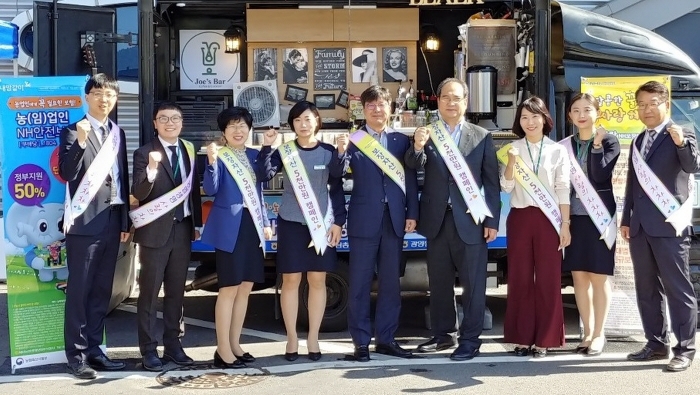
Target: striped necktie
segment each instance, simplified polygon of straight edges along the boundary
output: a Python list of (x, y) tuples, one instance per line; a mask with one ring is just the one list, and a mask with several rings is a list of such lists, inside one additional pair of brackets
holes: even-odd
[(644, 158), (647, 159), (647, 156), (652, 146), (655, 139), (657, 133), (656, 130), (652, 129), (648, 129), (647, 131), (646, 129), (647, 136), (647, 140), (643, 153)]

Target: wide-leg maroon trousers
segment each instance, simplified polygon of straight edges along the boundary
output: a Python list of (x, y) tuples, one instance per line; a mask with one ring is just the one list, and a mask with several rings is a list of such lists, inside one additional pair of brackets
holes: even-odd
[(521, 208), (512, 208), (507, 219), (508, 288), (506, 313), (504, 327), (504, 342), (520, 345), (535, 345), (539, 347), (551, 348), (563, 346), (565, 338), (561, 289), (561, 276), (562, 252), (558, 251), (559, 236), (552, 225), (539, 208), (535, 207)]

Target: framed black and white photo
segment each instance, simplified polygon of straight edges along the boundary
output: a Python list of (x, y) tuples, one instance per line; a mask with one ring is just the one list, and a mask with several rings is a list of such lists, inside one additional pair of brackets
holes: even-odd
[(376, 83), (377, 69), (377, 48), (352, 48), (351, 55), (352, 53), (352, 83)]
[(346, 109), (349, 108), (349, 102), (348, 104), (349, 98), (349, 92), (344, 90), (340, 92), (336, 101), (335, 104)]
[(407, 71), (407, 47), (386, 47), (382, 49), (383, 69), (383, 75), (382, 82), (405, 82), (408, 80)]
[(306, 100), (307, 95), (308, 91), (307, 89), (292, 85), (287, 85), (285, 93), (284, 100), (294, 102), (298, 102)]
[(254, 60), (253, 58), (254, 66), (254, 81), (277, 80), (277, 48), (257, 48), (253, 50)]
[(308, 73), (308, 52), (306, 48), (289, 48), (284, 50), (285, 56), (283, 63), (283, 83), (288, 84), (306, 84), (309, 82)]
[(331, 109), (335, 109), (335, 94), (314, 94), (314, 103), (319, 110)]

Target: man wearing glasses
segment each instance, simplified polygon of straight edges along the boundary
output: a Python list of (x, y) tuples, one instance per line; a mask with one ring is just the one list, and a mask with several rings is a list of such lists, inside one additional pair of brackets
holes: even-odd
[[(400, 347), (393, 337), (398, 327), (401, 306), (400, 283), (403, 240), (405, 232), (414, 232), (418, 215), (417, 181), (415, 170), (404, 168), (403, 157), (410, 144), (409, 138), (387, 126), (391, 109), (391, 97), (387, 89), (374, 85), (365, 90), (361, 96), (366, 125), (350, 136), (344, 135), (337, 137), (337, 160), (331, 162), (329, 168), (330, 174), (335, 177), (343, 177), (352, 168), (353, 188), (349, 204), (347, 226), (350, 248), (348, 326), (355, 348), (354, 354), (357, 361), (366, 362), (370, 360), (368, 346), (374, 334), (377, 353), (406, 358), (411, 357), (411, 352)], [(378, 282), (375, 327), (373, 332), (370, 318), (370, 292), (376, 270)]]
[(157, 106), (154, 117), (154, 125), (157, 131), (157, 137), (134, 152), (132, 193), (139, 202), (139, 208), (130, 212), (135, 228), (134, 241), (139, 244), (139, 259), (141, 266), (139, 277), (139, 295), (137, 303), (138, 319), (138, 336), (143, 368), (150, 371), (162, 371), (163, 365), (157, 351), (158, 341), (156, 332), (157, 312), (156, 305), (161, 285), (164, 285), (163, 314), (163, 361), (188, 366), (194, 362), (183, 350), (180, 340), (184, 333), (183, 308), (184, 290), (191, 253), (191, 241), (198, 239), (202, 225), (200, 183), (199, 174), (195, 166), (196, 153), (192, 144), (179, 138), (182, 128), (182, 110), (176, 103), (165, 102)]
[[(427, 257), (430, 297), (430, 318), (433, 338), (418, 346), (417, 352), (434, 352), (454, 347), (458, 333), (459, 346), (449, 357), (455, 361), (468, 360), (478, 355), (481, 343), (480, 337), (484, 321), (487, 266), (487, 243), (496, 239), (500, 212), (500, 194), (498, 164), (492, 136), (485, 129), (465, 121), (464, 116), (467, 106), (467, 87), (464, 81), (448, 77), (437, 88), (440, 119), (428, 126), (416, 129), (413, 146), (405, 153), (406, 167), (425, 170), (424, 184), (420, 201), (420, 215), (417, 231), (428, 239)], [(459, 276), (463, 291), (461, 295), (463, 318), (458, 328), (454, 291), (455, 271)]]
[(106, 316), (112, 292), (113, 279), (120, 242), (128, 241), (131, 224), (128, 217), (128, 170), (125, 132), (109, 116), (117, 101), (119, 88), (116, 80), (101, 73), (90, 77), (85, 86), (85, 98), (88, 109), (84, 119), (61, 130), (59, 153), (59, 176), (67, 182), (65, 212), (62, 226), (66, 236), (66, 246), (69, 274), (66, 294), (64, 331), (65, 349), (69, 372), (79, 379), (93, 379), (97, 376), (95, 370), (119, 370), (125, 367), (124, 363), (109, 359), (99, 347), (102, 343)]

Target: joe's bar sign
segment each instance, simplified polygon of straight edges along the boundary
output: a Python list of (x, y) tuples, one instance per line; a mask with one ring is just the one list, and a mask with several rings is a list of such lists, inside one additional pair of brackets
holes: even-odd
[[(443, 4), (443, 0), (409, 0), (409, 5), (414, 6), (435, 6)], [(484, 0), (445, 0), (444, 5), (475, 5), (484, 4)]]

